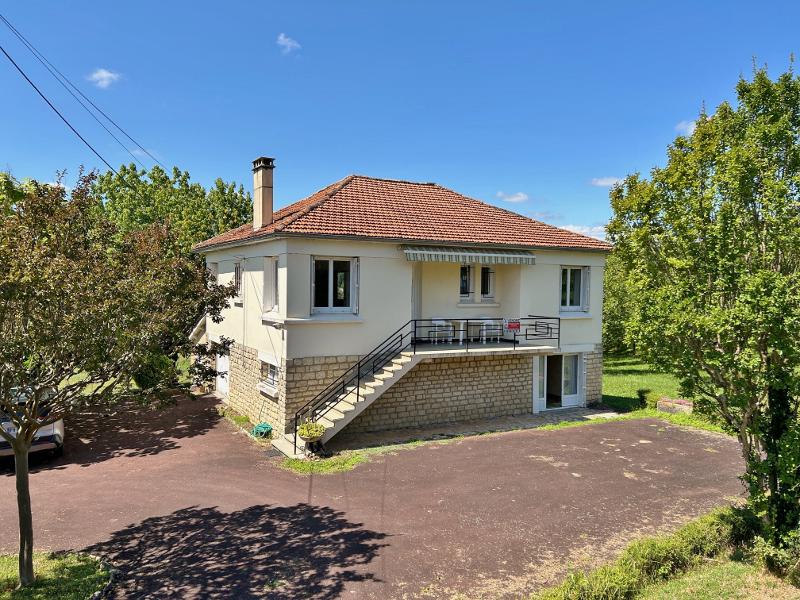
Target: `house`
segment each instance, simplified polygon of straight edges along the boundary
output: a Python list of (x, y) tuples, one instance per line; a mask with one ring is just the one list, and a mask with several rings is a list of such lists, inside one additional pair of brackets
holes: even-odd
[(273, 209), (273, 158), (260, 157), (254, 163), (254, 221), (196, 245), (220, 283), (234, 282), (237, 292), (220, 323), (207, 322), (206, 333), (212, 341), (224, 336), (234, 340), (229, 356), (219, 356), (216, 391), (227, 403), (256, 422), (270, 422), (276, 433), (275, 446), (291, 456), (304, 448), (295, 434), (297, 425), (309, 419), (326, 425), (325, 441), (344, 430), (355, 433), (584, 406), (601, 400), (601, 330), (603, 270), (610, 244), (536, 221), (462, 195), (438, 185), (351, 175), (283, 209)]

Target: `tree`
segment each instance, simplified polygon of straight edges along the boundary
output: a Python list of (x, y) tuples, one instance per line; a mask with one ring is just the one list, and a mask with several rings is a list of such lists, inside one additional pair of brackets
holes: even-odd
[(132, 164), (121, 166), (117, 173), (107, 172), (97, 178), (95, 191), (103, 197), (109, 217), (122, 232), (138, 231), (152, 224), (169, 224), (175, 235), (180, 250), (188, 254), (194, 244), (252, 220), (252, 204), (250, 196), (241, 185), (227, 184), (220, 179), (216, 179), (212, 188), (207, 191), (199, 184), (190, 182), (190, 173), (174, 168), (171, 176), (158, 166), (153, 167), (149, 173), (138, 169)]
[(648, 360), (680, 377), (683, 393), (696, 399), (696, 407), (717, 416), (740, 439), (752, 504), (761, 514), (772, 542), (779, 543), (800, 521), (800, 430), (797, 419), (800, 373), (800, 81), (790, 70), (773, 81), (763, 69), (755, 71), (753, 79), (738, 81), (736, 106), (723, 102), (712, 115), (701, 114), (690, 137), (679, 136), (669, 148), (667, 165), (653, 170), (649, 180), (632, 174), (612, 194), (613, 217), (607, 230), (629, 274), (631, 316), (628, 333)]
[[(33, 583), (33, 533), (28, 471), (28, 453), (36, 430), (63, 418), (79, 408), (133, 397), (131, 377), (149, 358), (152, 348), (166, 346), (179, 351), (190, 350), (189, 333), (201, 314), (217, 320), (233, 289), (216, 285), (201, 263), (170, 251), (175, 243), (170, 228), (154, 225), (140, 231), (121, 233), (106, 217), (101, 200), (92, 191), (94, 175), (82, 175), (69, 198), (61, 185), (18, 184), (8, 176), (0, 176), (0, 307), (0, 416), (12, 421), (16, 434), (10, 435), (0, 427), (0, 437), (13, 446), (16, 468), (16, 483), (19, 519), (19, 576), (22, 587)], [(208, 359), (218, 349), (201, 345), (195, 348), (200, 357), (191, 371), (197, 382), (215, 374)], [(142, 402), (157, 399), (158, 384), (135, 393)]]
[(607, 259), (604, 273), (603, 328), (602, 336), (604, 351), (614, 353), (632, 350), (632, 345), (626, 333), (626, 324), (630, 317), (630, 291), (627, 284), (628, 280), (625, 263), (616, 252), (611, 251)]

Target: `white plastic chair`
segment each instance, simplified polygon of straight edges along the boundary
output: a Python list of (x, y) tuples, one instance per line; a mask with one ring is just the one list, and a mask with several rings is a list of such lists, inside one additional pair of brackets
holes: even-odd
[(432, 319), (430, 333), (434, 344), (438, 344), (440, 338), (448, 341), (448, 343), (452, 343), (454, 330), (453, 325), (448, 321), (444, 319)]

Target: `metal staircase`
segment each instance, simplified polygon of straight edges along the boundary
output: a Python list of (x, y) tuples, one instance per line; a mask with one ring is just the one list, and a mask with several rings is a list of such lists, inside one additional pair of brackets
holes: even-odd
[[(421, 357), (410, 352), (402, 352), (389, 360), (378, 372), (362, 379), (358, 388), (352, 386), (337, 395), (335, 404), (332, 400), (329, 407), (314, 420), (327, 428), (321, 441), (325, 443), (339, 432), (398, 381), (420, 361)], [(294, 434), (286, 434), (273, 441), (273, 446), (289, 457), (302, 457), (305, 453), (305, 442), (296, 433), (296, 425)], [(305, 420), (296, 419), (297, 426)]]
[[(515, 347), (521, 342), (560, 338), (560, 322), (559, 318), (531, 316), (527, 318), (509, 320), (515, 324), (511, 330), (508, 319), (452, 319), (463, 324), (459, 330), (446, 319), (418, 319), (408, 321), (365, 356), (345, 370), (343, 374), (295, 413), (292, 431), (273, 440), (273, 447), (289, 457), (301, 457), (305, 455), (305, 442), (297, 435), (298, 426), (307, 421), (322, 423), (326, 428), (322, 443), (330, 440), (406, 374), (424, 357), (416, 352), (420, 344), (447, 343), (449, 347), (466, 352), (470, 351), (470, 337), (481, 331), (485, 345), (487, 334)], [(462, 340), (456, 346), (456, 339)]]

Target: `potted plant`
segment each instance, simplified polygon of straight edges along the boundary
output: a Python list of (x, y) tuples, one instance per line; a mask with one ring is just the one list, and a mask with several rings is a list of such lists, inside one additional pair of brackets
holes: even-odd
[(298, 429), (298, 434), (300, 438), (306, 442), (306, 444), (312, 444), (320, 440), (323, 436), (325, 432), (325, 426), (320, 423), (312, 422), (311, 420), (307, 420), (301, 424)]

